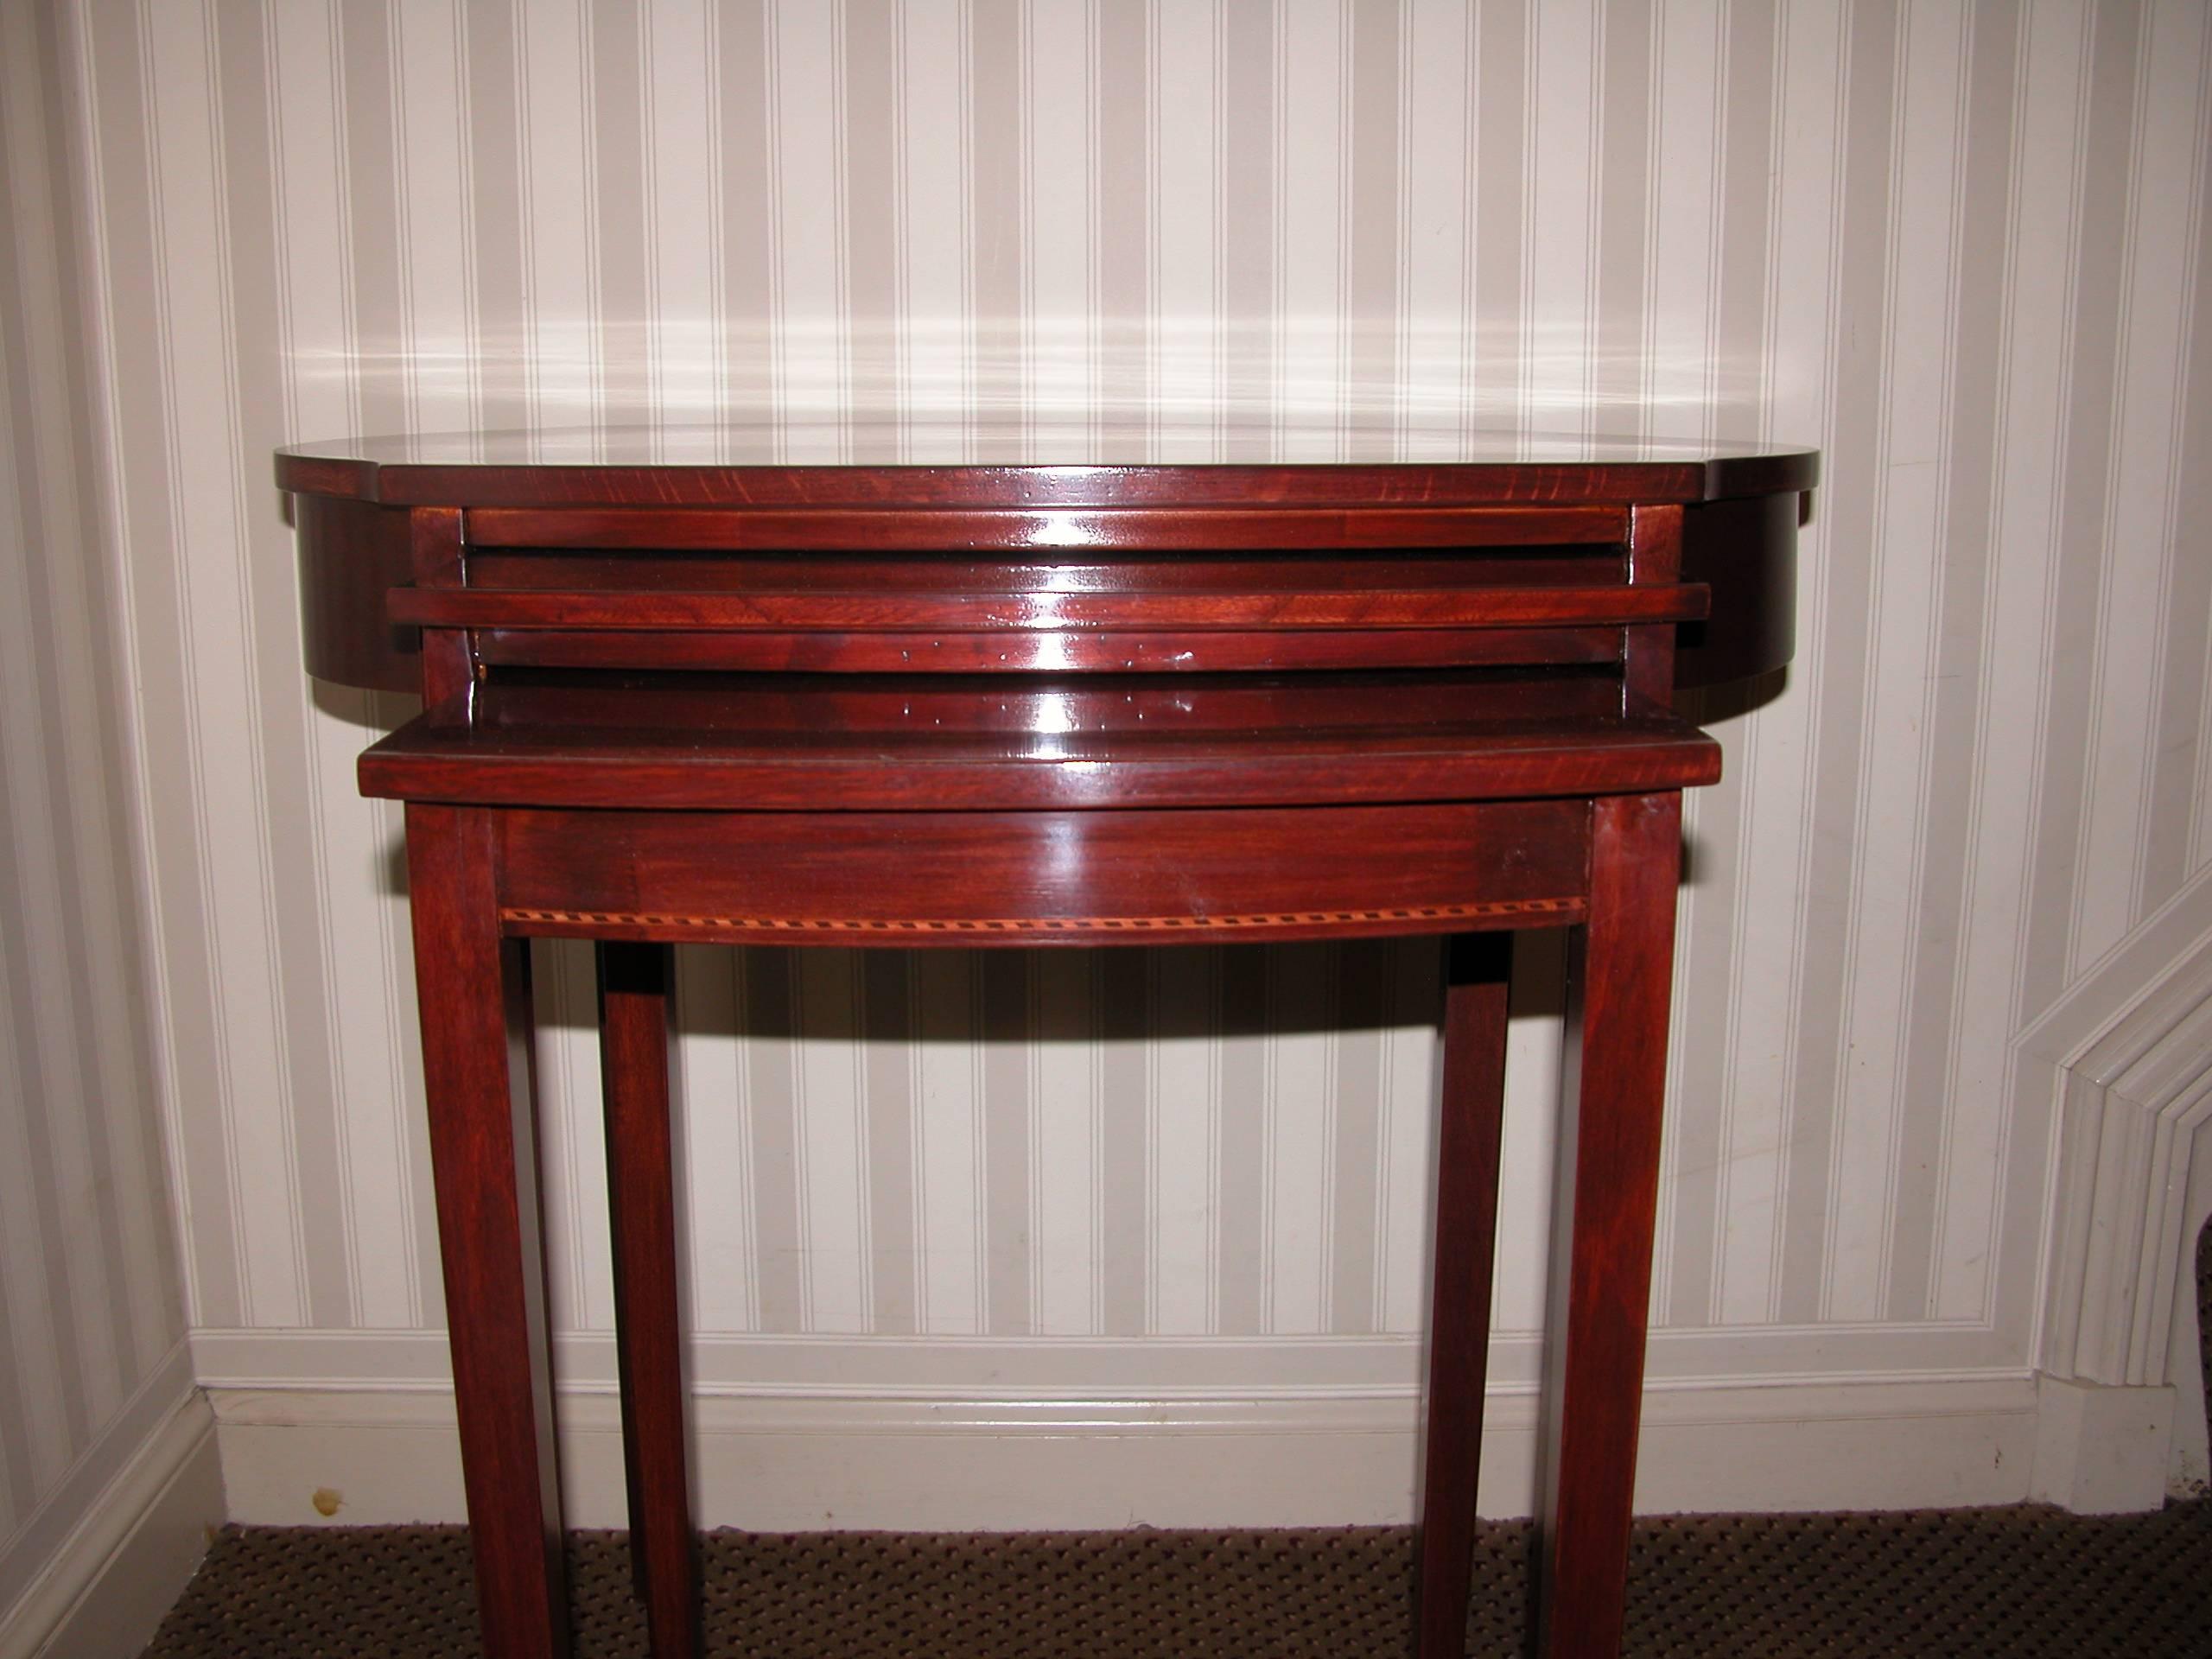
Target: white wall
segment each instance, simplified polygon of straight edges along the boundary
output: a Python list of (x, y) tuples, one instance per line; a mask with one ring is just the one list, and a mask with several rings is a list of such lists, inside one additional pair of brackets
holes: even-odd
[[(84, 288), (81, 153), (65, 29), (55, 6), (0, 6), (0, 1656), (41, 1639), (194, 1447), (208, 1441), (206, 1408), (194, 1402), (162, 1149), (139, 882), (143, 802), (130, 763), (130, 705), (112, 620), (122, 569), (105, 510), (100, 448), (78, 302)], [(138, 1564), (159, 1609), (205, 1547), (200, 1526), (221, 1512), (218, 1489), (203, 1513)], [(110, 1629), (143, 1642), (152, 1628), (136, 1601)]]
[[(288, 529), (268, 453), (288, 437), (785, 410), (1369, 411), (1819, 444), (1828, 477), (1804, 539), (1799, 659), (1777, 701), (1719, 724), (1730, 772), (1693, 806), (1651, 1369), (1669, 1386), (2016, 1381), (2031, 1368), (2053, 1139), (2051, 1080), (2021, 1069), (2018, 1038), (2159, 912), (2203, 902), (2211, 828), (2211, 289), (2202, 278), (2210, 17), (2189, 0), (2155, 3), (1136, 3), (982, 0), (79, 3), (105, 459), (122, 527), (162, 1064), (198, 1374), (236, 1388), (434, 1385), (444, 1363), (392, 813), (354, 798), (352, 755), (399, 706), (303, 681)], [(861, 1396), (1408, 1399), (1421, 1294), (1433, 951), (1366, 947), (1092, 957), (686, 955), (680, 980), (699, 1382), (709, 1391)], [(555, 950), (543, 977), (554, 1283), (572, 1382), (612, 1376), (586, 959)], [(1516, 1040), (1495, 1376), (1509, 1392), (1534, 1382), (1556, 955), (1530, 951)]]

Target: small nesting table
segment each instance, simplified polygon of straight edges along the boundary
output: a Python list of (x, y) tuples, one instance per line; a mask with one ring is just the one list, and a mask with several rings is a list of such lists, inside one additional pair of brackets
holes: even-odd
[(1571, 1067), (1561, 1135), (1572, 1242), (1553, 1327), (1541, 1644), (1549, 1656), (1612, 1654), (1619, 1637), (1643, 1368), (1683, 791), (1718, 778), (1717, 746), (1670, 710), (1674, 688), (1770, 671), (1789, 654), (1795, 533), (1818, 459), (1809, 452), (1401, 430), (1230, 435), (1270, 461), (1220, 461), (1216, 433), (849, 425), (416, 435), (287, 448), (276, 480), (296, 499), (308, 671), (352, 686), (419, 691), (425, 712), (360, 757), (364, 792), (404, 800), (429, 1126), (466, 1484), (486, 1652), (535, 1659), (568, 1650), (533, 1134), (527, 939), (597, 942), (620, 1385), (634, 1561), (658, 1659), (696, 1655), (698, 1611), (686, 1482), (671, 1153), (667, 995), (672, 943), (1048, 947), (1427, 934), (1448, 937), (1418, 1616), (1420, 1659), (1461, 1652), (1473, 1531), (1494, 1240), (1510, 940), (1516, 928), (1570, 928)]

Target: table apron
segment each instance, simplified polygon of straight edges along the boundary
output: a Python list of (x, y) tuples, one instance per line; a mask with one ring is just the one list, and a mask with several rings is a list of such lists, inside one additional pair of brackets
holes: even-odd
[(753, 813), (508, 809), (494, 815), (501, 926), (511, 934), (683, 942), (897, 945), (1069, 944), (1429, 934), (1577, 923), (1586, 915), (1592, 810), (1587, 798), (1332, 808), (1010, 812)]

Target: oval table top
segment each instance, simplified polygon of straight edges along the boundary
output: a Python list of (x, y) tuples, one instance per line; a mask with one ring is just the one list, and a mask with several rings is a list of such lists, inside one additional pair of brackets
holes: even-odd
[(792, 420), (397, 435), (291, 445), (276, 452), (279, 488), (388, 505), (934, 507), (1473, 505), (1512, 502), (1697, 502), (1808, 490), (1818, 481), (1818, 453), (1800, 447), (1529, 433), (1450, 425), (1046, 423)]

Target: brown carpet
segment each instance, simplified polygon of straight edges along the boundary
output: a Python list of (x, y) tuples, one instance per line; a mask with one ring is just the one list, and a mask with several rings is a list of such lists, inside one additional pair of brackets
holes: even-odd
[[(779, 1659), (1026, 1659), (1176, 1656), (1368, 1659), (1408, 1651), (1409, 1533), (1402, 1528), (1328, 1530), (995, 1535), (709, 1534), (702, 1557), (709, 1652)], [(2212, 1503), (2195, 1503), (2138, 1518), (2084, 1519), (2042, 1507), (1860, 1516), (1697, 1517), (1640, 1522), (1633, 1549), (1626, 1653), (1649, 1656), (2131, 1656), (2162, 1659), (2212, 1655)], [(149, 1652), (149, 1659), (454, 1659), (479, 1652), (465, 1535), (459, 1529), (234, 1529), (225, 1533)], [(578, 1659), (646, 1655), (642, 1617), (628, 1590), (626, 1549), (619, 1535), (578, 1535), (571, 1548)], [(1517, 1654), (1527, 1623), (1526, 1525), (1485, 1527), (1478, 1550), (1470, 1654)]]
[[(1406, 1654), (1410, 1638), (1411, 1536), (1405, 1528), (1323, 1530), (995, 1535), (711, 1533), (701, 1546), (708, 1652), (750, 1659), (1124, 1659), (1238, 1655), (1241, 1659), (1364, 1659)], [(2089, 1518), (2039, 1506), (1891, 1515), (1683, 1517), (1639, 1522), (1632, 1552), (1625, 1653), (1689, 1659), (1812, 1656), (2127, 1656), (2129, 1659), (2212, 1659), (2212, 1499), (2139, 1516)], [(480, 1653), (465, 1532), (457, 1528), (226, 1529), (148, 1651), (146, 1659), (457, 1659)], [(600, 1533), (570, 1541), (576, 1659), (642, 1659), (648, 1650), (621, 1535)], [(1467, 1652), (1518, 1655), (1528, 1628), (1528, 1526), (1485, 1525), (1478, 1541)], [(2196, 1253), (2203, 1371), (2212, 1399), (2212, 1225)]]

